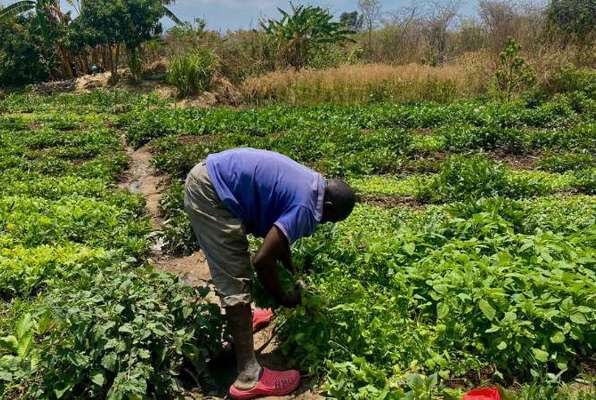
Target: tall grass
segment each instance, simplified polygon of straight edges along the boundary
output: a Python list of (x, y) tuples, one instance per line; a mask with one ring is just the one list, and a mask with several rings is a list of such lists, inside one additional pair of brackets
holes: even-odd
[(199, 94), (209, 89), (211, 85), (217, 69), (217, 61), (215, 55), (211, 50), (200, 48), (200, 49), (189, 51), (179, 55), (174, 55), (169, 62), (167, 81), (178, 89), (178, 97), (184, 97)]
[(255, 104), (269, 103), (279, 101), (295, 104), (307, 104), (330, 103), (348, 104), (378, 102), (384, 101), (397, 102), (427, 101), (448, 102), (458, 99), (475, 96), (484, 93), (486, 89), (487, 77), (486, 73), (473, 73), (467, 65), (450, 65), (439, 67), (433, 67), (417, 64), (398, 66), (378, 64), (368, 64), (364, 65), (348, 65), (322, 70), (283, 71), (270, 73), (263, 76), (249, 79), (243, 83), (241, 89), (247, 102)]

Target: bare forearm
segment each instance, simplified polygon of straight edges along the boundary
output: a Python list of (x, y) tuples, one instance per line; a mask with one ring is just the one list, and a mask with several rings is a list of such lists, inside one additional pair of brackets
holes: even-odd
[(270, 293), (276, 300), (281, 301), (285, 295), (279, 278), (278, 268), (274, 259), (260, 259), (255, 264), (255, 269), (259, 280), (264, 287), (266, 291)]

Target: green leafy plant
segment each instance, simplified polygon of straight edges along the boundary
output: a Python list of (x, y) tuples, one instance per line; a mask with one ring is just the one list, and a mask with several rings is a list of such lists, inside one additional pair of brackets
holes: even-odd
[(536, 80), (534, 72), (528, 65), (525, 59), (519, 55), (521, 47), (513, 38), (509, 38), (506, 43), (504, 50), (500, 53), (498, 69), (495, 74), (495, 79), (497, 88), (502, 97), (509, 102), (512, 99), (513, 95), (532, 86)]
[(440, 172), (430, 184), (419, 187), (417, 197), (424, 201), (461, 201), (495, 196), (507, 189), (507, 176), (504, 167), (481, 155), (459, 155), (450, 157), (442, 166)]

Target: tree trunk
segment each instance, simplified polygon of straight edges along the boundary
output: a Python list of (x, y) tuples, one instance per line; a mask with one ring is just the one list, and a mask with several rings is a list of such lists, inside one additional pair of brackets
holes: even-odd
[(74, 77), (74, 73), (72, 69), (71, 62), (71, 60), (67, 51), (60, 45), (58, 45), (58, 52), (60, 55), (63, 71), (65, 75), (66, 79), (73, 79)]
[(99, 50), (101, 54), (103, 66), (102, 67), (104, 71), (112, 70), (112, 67), (110, 61), (110, 57), (108, 53), (109, 47), (110, 46), (105, 45), (101, 45)]
[(111, 80), (114, 81), (118, 79), (117, 63), (114, 57), (112, 50), (112, 46), (108, 44), (107, 49), (109, 62), (110, 66), (111, 74)]
[(116, 44), (115, 55), (114, 61), (115, 65), (114, 67), (117, 72), (117, 70), (119, 65), (120, 57), (120, 48), (121, 50), (120, 44)]

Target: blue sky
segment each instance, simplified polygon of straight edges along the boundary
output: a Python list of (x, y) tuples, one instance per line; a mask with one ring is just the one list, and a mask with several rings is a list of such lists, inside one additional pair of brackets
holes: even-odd
[[(170, 7), (178, 16), (184, 20), (192, 21), (198, 17), (206, 19), (209, 29), (224, 31), (230, 29), (258, 27), (259, 17), (272, 17), (277, 15), (277, 7), (288, 8), (289, 0), (178, 0)], [(319, 5), (329, 9), (337, 16), (344, 11), (351, 11), (357, 9), (358, 0), (296, 0), (295, 4), (310, 4)], [(384, 12), (389, 12), (411, 4), (416, 0), (381, 0)], [(460, 13), (464, 15), (473, 15), (476, 10), (476, 0), (460, 0)], [(14, 0), (0, 0), (0, 4), (6, 5), (11, 4)], [(66, 2), (62, 0), (65, 9), (69, 9)], [(169, 23), (165, 20), (163, 24), (167, 27)], [(437, 0), (440, 2), (449, 0)]]
[[(186, 20), (192, 20), (197, 17), (205, 18), (210, 29), (221, 30), (257, 27), (260, 16), (271, 17), (276, 16), (278, 7), (286, 9), (290, 6), (288, 0), (177, 0), (172, 9), (178, 16)], [(308, 4), (319, 5), (329, 9), (337, 16), (344, 11), (351, 11), (357, 9), (358, 0), (307, 0), (305, 1), (294, 1), (295, 4)], [(383, 7), (383, 11), (389, 12), (411, 4), (413, 0), (381, 0)], [(474, 0), (461, 0), (461, 13), (468, 15), (473, 14), (476, 8)]]

